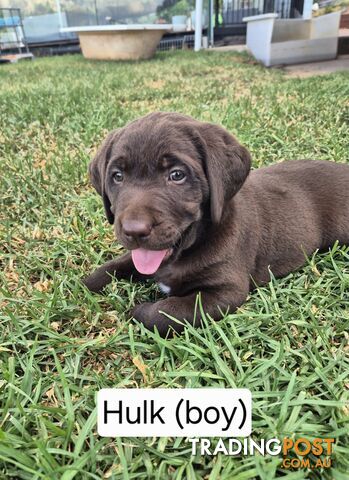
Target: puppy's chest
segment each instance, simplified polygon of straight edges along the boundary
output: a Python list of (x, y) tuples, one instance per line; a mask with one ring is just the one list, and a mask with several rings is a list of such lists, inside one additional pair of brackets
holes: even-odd
[(157, 273), (155, 280), (159, 287), (162, 292), (168, 295), (174, 295), (181, 294), (183, 289), (183, 277), (181, 273), (178, 269), (166, 267)]
[(162, 293), (170, 295), (171, 293), (171, 287), (161, 282), (158, 282), (158, 286)]

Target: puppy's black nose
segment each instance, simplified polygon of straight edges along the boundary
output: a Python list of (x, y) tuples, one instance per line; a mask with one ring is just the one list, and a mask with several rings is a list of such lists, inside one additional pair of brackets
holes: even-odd
[(122, 223), (122, 228), (125, 235), (132, 238), (137, 239), (143, 239), (147, 238), (150, 234), (152, 229), (152, 225), (144, 221), (136, 220), (124, 220)]

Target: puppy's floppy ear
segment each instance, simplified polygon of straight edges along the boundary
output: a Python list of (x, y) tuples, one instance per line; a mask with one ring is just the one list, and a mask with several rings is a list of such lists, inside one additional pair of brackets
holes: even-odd
[(108, 196), (105, 190), (105, 176), (107, 167), (109, 160), (112, 147), (113, 143), (116, 138), (117, 134), (120, 130), (116, 130), (108, 134), (108, 135), (98, 150), (95, 156), (89, 165), (89, 173), (92, 184), (96, 190), (102, 197), (107, 218), (110, 224), (114, 224), (114, 216), (111, 210), (111, 204)]
[(236, 194), (243, 184), (247, 177), (251, 166), (251, 156), (248, 150), (240, 144), (234, 137), (221, 127), (210, 124), (204, 124), (201, 134), (206, 146), (205, 150), (205, 159), (206, 173), (210, 189), (210, 208), (212, 223), (217, 224), (220, 222), (225, 204)]

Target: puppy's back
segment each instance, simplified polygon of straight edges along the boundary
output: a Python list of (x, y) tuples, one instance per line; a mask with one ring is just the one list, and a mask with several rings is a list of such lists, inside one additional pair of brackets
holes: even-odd
[(349, 244), (349, 165), (335, 162), (316, 160), (298, 160), (284, 162), (252, 171), (250, 175), (250, 184), (253, 189), (258, 192), (263, 210), (263, 204), (270, 212), (270, 205), (274, 204), (272, 210), (276, 218), (280, 215), (279, 227), (287, 229), (287, 218), (294, 219), (298, 222), (297, 229), (306, 229), (310, 231), (317, 231), (321, 233), (320, 245), (316, 248), (324, 248), (329, 246), (337, 240), (342, 243)]

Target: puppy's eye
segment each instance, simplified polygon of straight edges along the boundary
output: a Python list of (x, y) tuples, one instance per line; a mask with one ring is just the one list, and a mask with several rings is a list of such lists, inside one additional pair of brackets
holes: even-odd
[(177, 170), (172, 170), (169, 175), (169, 180), (173, 182), (179, 183), (183, 183), (186, 177), (186, 175), (182, 170), (176, 169)]
[(123, 173), (119, 170), (118, 170), (113, 173), (112, 177), (115, 183), (119, 183), (122, 182), (124, 177), (123, 178)]

